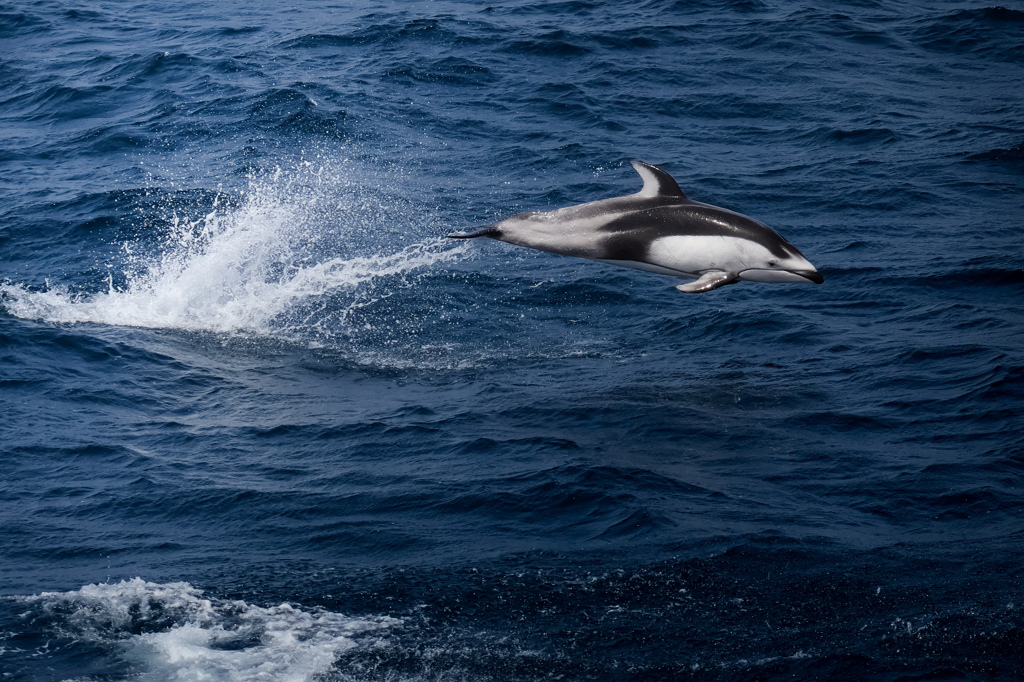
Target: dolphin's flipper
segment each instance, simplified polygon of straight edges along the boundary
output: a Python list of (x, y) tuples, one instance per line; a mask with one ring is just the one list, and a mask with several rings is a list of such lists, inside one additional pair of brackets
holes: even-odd
[(707, 272), (698, 279), (689, 283), (675, 286), (678, 290), (687, 293), (701, 293), (713, 290), (726, 285), (735, 283), (739, 280), (735, 274), (717, 270), (713, 270)]

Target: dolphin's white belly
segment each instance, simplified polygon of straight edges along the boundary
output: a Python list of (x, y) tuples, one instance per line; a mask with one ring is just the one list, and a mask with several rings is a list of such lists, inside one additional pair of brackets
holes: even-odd
[(763, 246), (750, 240), (726, 236), (701, 236), (673, 235), (652, 240), (647, 255), (647, 262), (671, 270), (687, 273), (701, 273), (711, 270), (719, 270), (731, 273), (738, 273), (751, 268), (764, 268), (768, 262), (773, 260), (771, 252)]

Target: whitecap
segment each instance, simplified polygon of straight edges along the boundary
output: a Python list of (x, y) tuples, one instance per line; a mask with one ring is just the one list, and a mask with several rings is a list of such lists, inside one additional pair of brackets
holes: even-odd
[(88, 585), (70, 592), (47, 592), (17, 599), (43, 612), (53, 624), (59, 636), (118, 649), (122, 658), (133, 666), (132, 679), (153, 682), (168, 680), (205, 680), (229, 682), (285, 681), (296, 682), (316, 679), (331, 671), (341, 655), (358, 647), (380, 645), (383, 634), (404, 621), (386, 616), (351, 617), (317, 608), (305, 609), (289, 604), (263, 607), (236, 600), (221, 600), (204, 597), (201, 591), (185, 582), (158, 584), (137, 578), (116, 583)]

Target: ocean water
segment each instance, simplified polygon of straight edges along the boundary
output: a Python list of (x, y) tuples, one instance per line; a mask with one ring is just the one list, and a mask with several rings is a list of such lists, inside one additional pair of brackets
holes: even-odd
[[(1024, 680), (1024, 4), (888, 0), (812, 3), (763, 0), (353, 3), (39, 2), (0, 3), (0, 652), (0, 680), (335, 680)], [(680, 294), (667, 277), (447, 234), (526, 210), (546, 210), (638, 191), (632, 158), (667, 169), (690, 197), (759, 218), (796, 244), (826, 277), (823, 285), (743, 283), (700, 295)]]

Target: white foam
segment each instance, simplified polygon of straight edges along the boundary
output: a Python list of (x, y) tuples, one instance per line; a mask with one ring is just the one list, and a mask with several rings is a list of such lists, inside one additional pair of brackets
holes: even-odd
[(57, 621), (61, 636), (120, 647), (126, 660), (136, 667), (131, 678), (150, 682), (169, 680), (203, 680), (233, 682), (270, 680), (293, 682), (312, 680), (329, 672), (340, 655), (359, 646), (378, 645), (380, 636), (389, 628), (401, 625), (401, 620), (383, 616), (354, 618), (323, 610), (303, 610), (287, 604), (264, 608), (243, 602), (208, 599), (186, 582), (159, 584), (137, 579), (117, 583), (88, 585), (76, 591), (41, 594), (18, 599), (39, 606)]
[(17, 284), (0, 284), (0, 301), (13, 316), (59, 323), (92, 322), (115, 325), (220, 332), (242, 332), (273, 335), (287, 325), (287, 312), (300, 301), (338, 289), (355, 289), (368, 282), (460, 258), (468, 246), (452, 246), (442, 239), (413, 243), (394, 231), (394, 224), (410, 220), (403, 206), (382, 204), (379, 192), (350, 183), (338, 175), (325, 175), (323, 167), (307, 164), (252, 182), (236, 205), (218, 205), (198, 220), (180, 217), (181, 206), (168, 205), (171, 228), (158, 249), (126, 243), (118, 287), (109, 276), (105, 291), (83, 295), (58, 286), (36, 291)]

